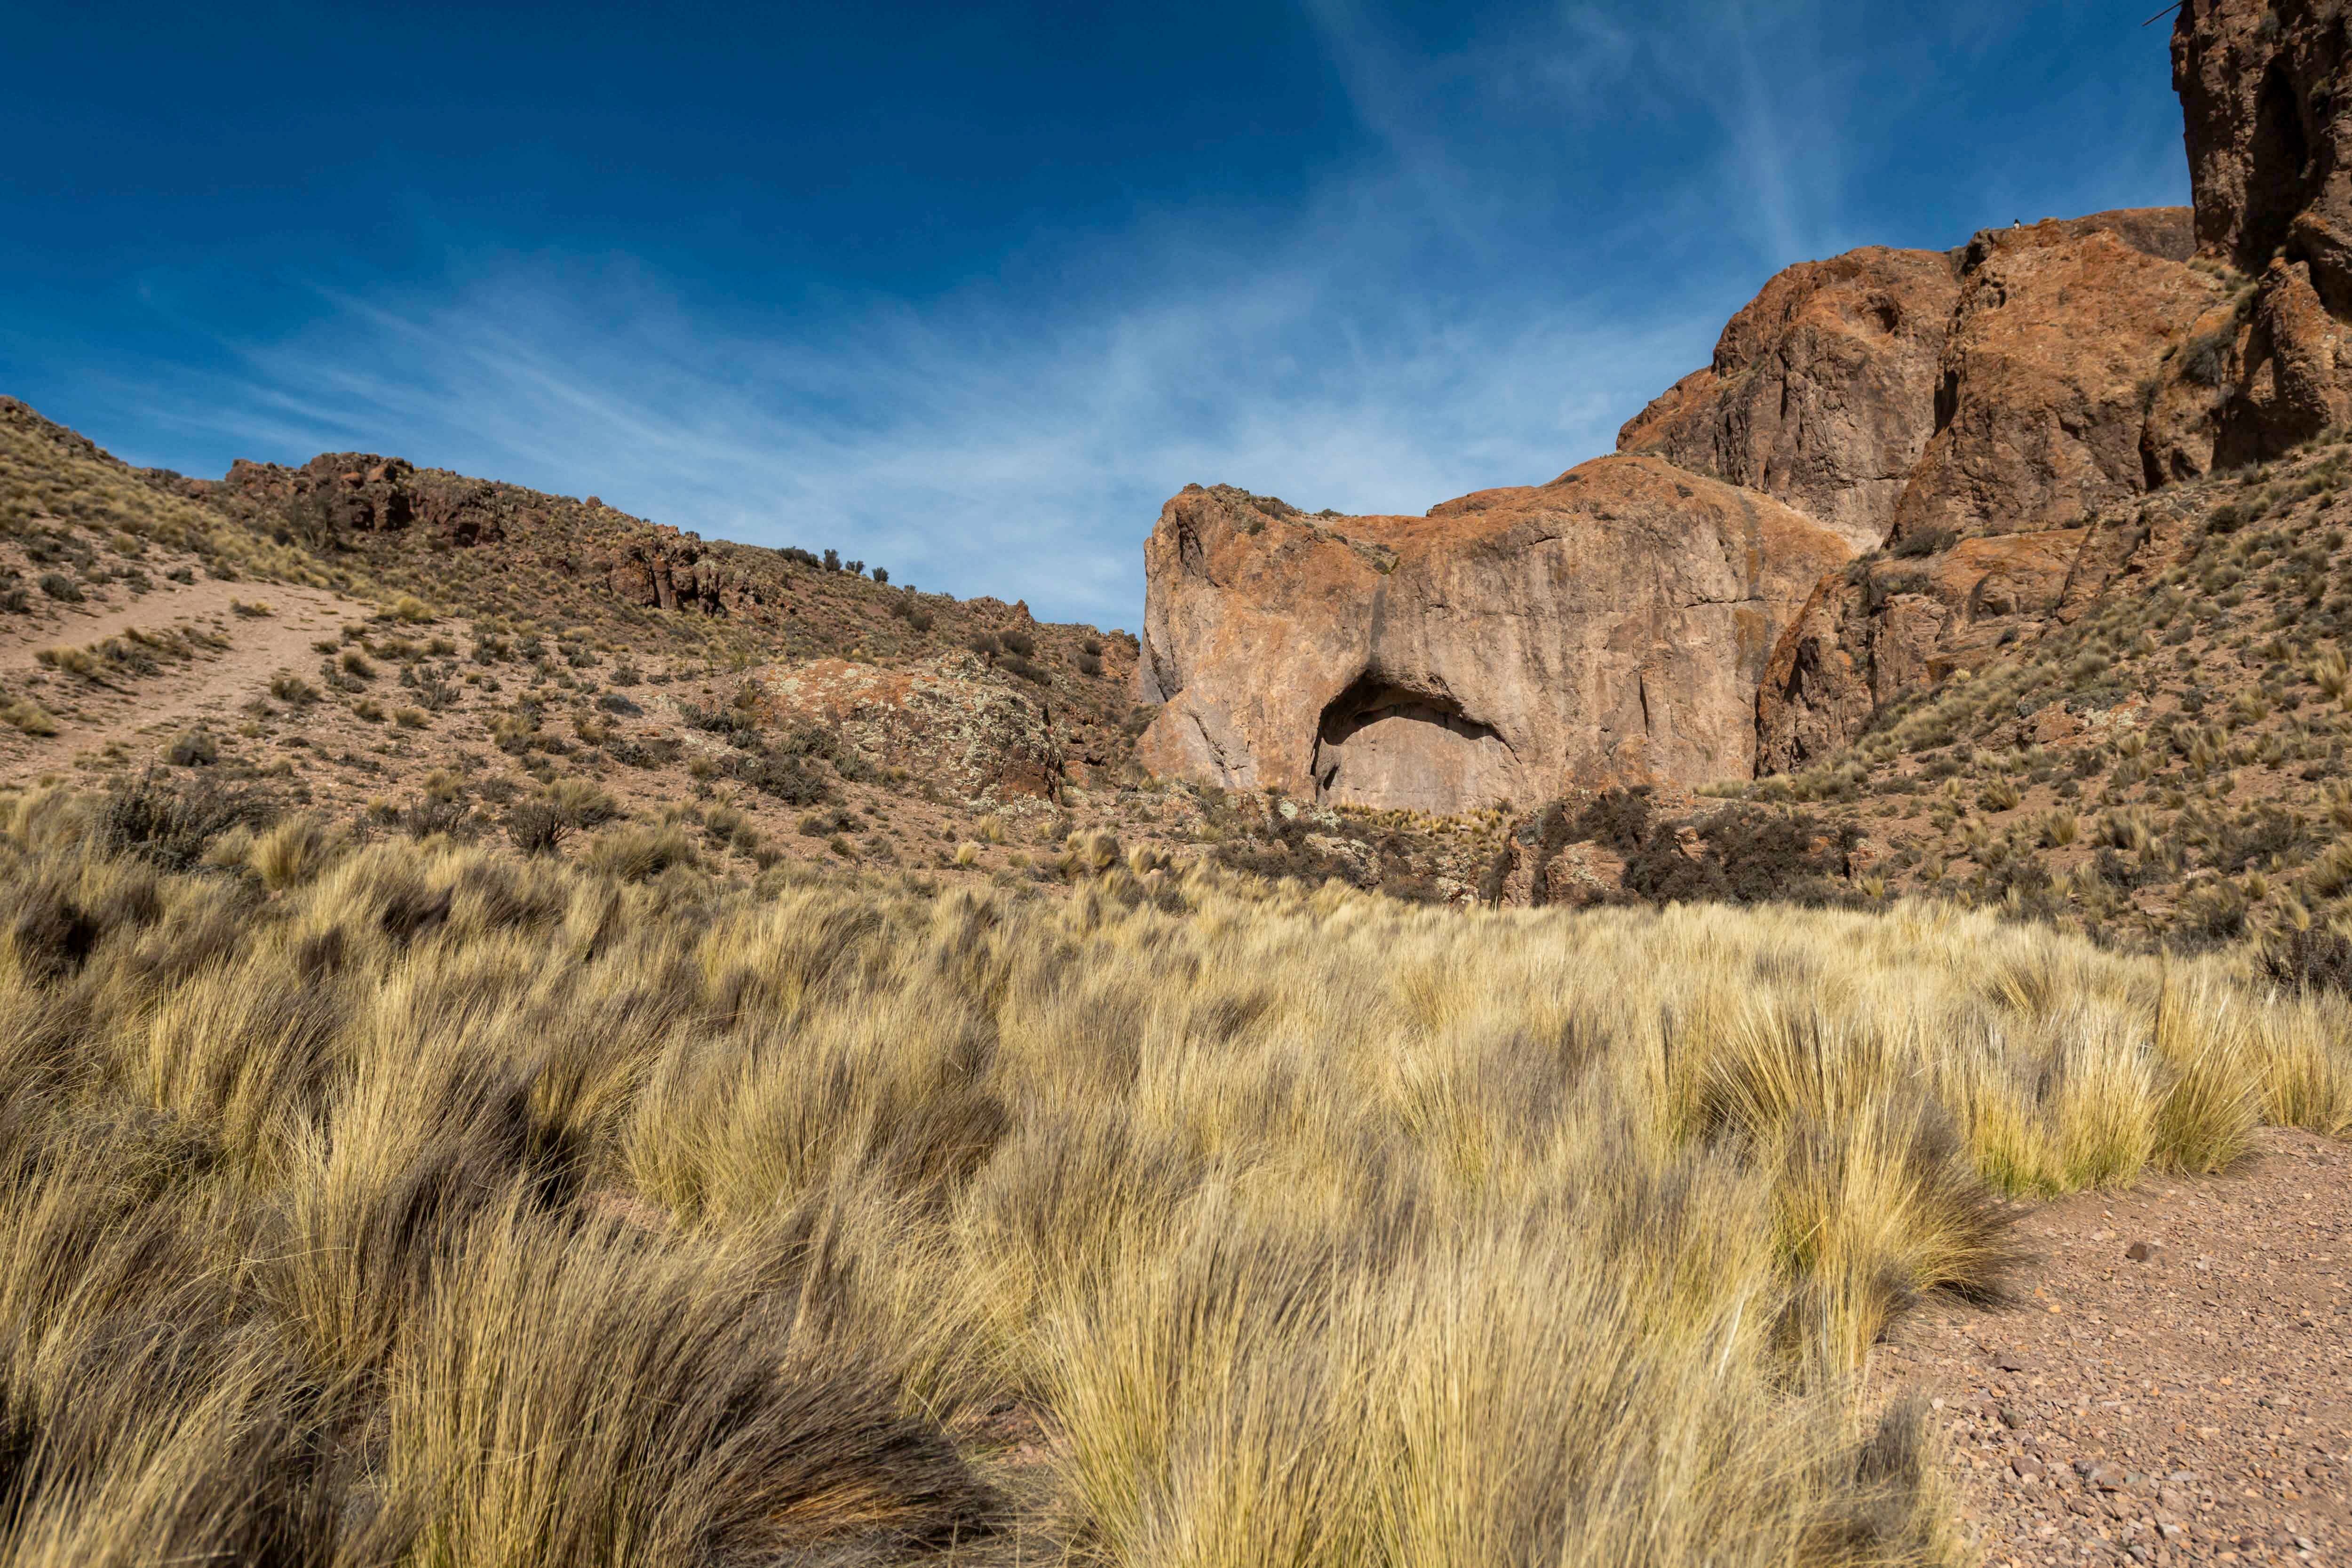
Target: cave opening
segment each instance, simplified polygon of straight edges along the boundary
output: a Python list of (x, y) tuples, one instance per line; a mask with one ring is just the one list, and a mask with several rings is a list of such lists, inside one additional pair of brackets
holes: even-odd
[(1325, 707), (1319, 720), (1312, 769), (1318, 801), (1382, 809), (1454, 813), (1497, 803), (1509, 797), (1513, 754), (1495, 728), (1471, 716), (1450, 695), (1410, 689), (1367, 673)]

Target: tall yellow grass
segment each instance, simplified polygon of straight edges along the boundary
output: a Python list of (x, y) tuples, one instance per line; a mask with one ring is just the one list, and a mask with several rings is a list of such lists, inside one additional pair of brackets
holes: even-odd
[(2352, 1131), (2352, 1060), (2341, 1002), (2269, 995), (2223, 959), (2169, 965), (1951, 909), (1440, 913), (1362, 896), (1112, 870), (1060, 902), (791, 879), (730, 887), (682, 860), (649, 877), (431, 843), (356, 846), (299, 826), (224, 842), (205, 872), (165, 876), (96, 845), (80, 807), (54, 795), (8, 807), (0, 886), (0, 1563), (252, 1561), (478, 1565), (821, 1560), (1324, 1565), (1944, 1563), (1962, 1557), (1916, 1413), (1862, 1422), (1871, 1344), (1923, 1295), (1999, 1291), (2011, 1198), (2230, 1163), (2263, 1120)]

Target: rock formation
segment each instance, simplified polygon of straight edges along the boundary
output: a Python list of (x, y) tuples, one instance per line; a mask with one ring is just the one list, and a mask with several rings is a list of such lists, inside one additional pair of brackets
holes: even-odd
[[(2177, 16), (2172, 48), (2191, 178), (2194, 254), (2183, 267), (2172, 224), (2104, 224), (2137, 258), (2088, 247), (2081, 237), (1990, 231), (1969, 248), (1965, 287), (1948, 346), (1937, 433), (1897, 507), (1894, 535), (1916, 548), (1982, 533), (2018, 533), (2013, 564), (2037, 585), (1993, 615), (1953, 567), (1922, 575), (1899, 563), (1872, 564), (1859, 578), (1825, 580), (1785, 639), (1759, 695), (1759, 768), (1795, 768), (1853, 740), (1877, 707), (2041, 627), (2054, 559), (2112, 539), (2133, 495), (2214, 470), (2268, 459), (2352, 416), (2352, 172), (2345, 166), (2352, 97), (2339, 103), (2336, 78), (2348, 53), (2345, 16), (2331, 5), (2189, 0)], [(2111, 563), (2082, 553), (2066, 574), (2074, 585), (2103, 582)], [(2111, 527), (2077, 531), (2105, 507)]]
[(974, 806), (986, 807), (1022, 798), (1057, 799), (1064, 773), (1064, 756), (1043, 703), (1020, 694), (972, 653), (957, 650), (913, 670), (827, 658), (757, 673), (768, 716), (782, 722), (810, 721), (834, 731), (866, 764), (877, 769), (904, 769)]
[(1940, 681), (1957, 668), (1973, 668), (2061, 605), (2089, 529), (2074, 528), (1974, 538), (1927, 558), (1877, 557), (1822, 579), (1777, 645), (1759, 691), (1758, 773), (1788, 771), (1850, 742), (1879, 708), (1912, 689)]
[(1725, 327), (1710, 365), (1685, 377), (1626, 425), (1617, 439), (1620, 452), (1653, 453), (1685, 468), (1770, 494), (1839, 531), (1858, 551), (1878, 547), (1887, 535), (1903, 485), (1933, 433), (1939, 359), (1959, 284), (1953, 258), (1947, 253), (1870, 247), (1784, 269)]
[[(1871, 247), (1784, 269), (1724, 330), (1711, 362), (1655, 400), (1620, 432), (1620, 457), (1536, 489), (1484, 492), (1414, 519), (1307, 520), (1232, 492), (1189, 491), (1169, 506), (1149, 547), (1145, 696), (1169, 700), (1143, 752), (1151, 765), (1223, 783), (1313, 790), (1330, 799), (1451, 809), (1588, 781), (1696, 784), (1748, 771), (1795, 769), (1850, 743), (1881, 709), (2069, 616), (2156, 527), (2144, 498), (2165, 486), (2272, 456), (2352, 417), (2352, 89), (2336, 86), (2352, 43), (2347, 12), (2312, 0), (2187, 0), (2173, 38), (2196, 204), (1988, 229), (1950, 253)], [(1737, 591), (1704, 584), (1699, 564), (1725, 550)], [(1752, 698), (1752, 740), (1734, 740), (1725, 711)], [(1775, 641), (1760, 660), (1750, 640), (1762, 626)]]
[(1878, 709), (2034, 631), (2058, 603), (2091, 521), (2160, 485), (2206, 471), (2221, 436), (2221, 402), (2187, 373), (2204, 334), (2233, 315), (2233, 289), (2221, 275), (2126, 244), (2113, 228), (2080, 222), (1985, 232), (1964, 251), (1962, 282), (1940, 363), (1935, 432), (1895, 509), (1891, 555), (1822, 583), (1777, 649), (1758, 697), (1759, 770), (1795, 769), (1854, 740)]
[(478, 545), (505, 544), (511, 561), (533, 561), (568, 575), (600, 583), (622, 602), (647, 608), (721, 616), (777, 599), (780, 575), (768, 553), (741, 546), (706, 544), (691, 532), (631, 516), (596, 500), (551, 496), (371, 454), (323, 454), (297, 468), (238, 459), (219, 482), (149, 470), (147, 481), (254, 521), (300, 533), (309, 544), (331, 547), (355, 535), (422, 535), (419, 544), (429, 550), (469, 550)]
[[(1952, 253), (1868, 249), (1783, 270), (1725, 330), (1712, 363), (1653, 403), (1620, 434), (1621, 459), (1576, 471), (1600, 482), (1570, 547), (1578, 570), (1555, 575), (1532, 554), (1511, 568), (1513, 527), (1559, 506), (1566, 481), (1446, 502), (1426, 521), (1478, 519), (1469, 534), (1405, 519), (1341, 520), (1319, 531), (1329, 549), (1304, 550), (1287, 534), (1259, 540), (1276, 515), (1230, 500), (1172, 502), (1147, 551), (1146, 699), (1172, 699), (1142, 751), (1149, 766), (1229, 784), (1272, 784), (1345, 801), (1445, 811), (1578, 783), (1699, 783), (1798, 765), (1850, 742), (1884, 703), (1987, 658), (2056, 606), (2093, 516), (2158, 484), (2210, 468), (2224, 430), (2219, 399), (2183, 365), (2168, 383), (2164, 369), (2240, 310), (2221, 268), (2189, 265), (2189, 214), (2149, 208), (1986, 232)], [(1690, 590), (1685, 553), (1707, 550), (1726, 492), (1781, 502), (1727, 629), (1701, 624), (1710, 595)], [(1242, 526), (1203, 527), (1206, 514), (1242, 505)], [(1845, 568), (1846, 558), (1892, 542), (1897, 553)], [(1775, 644), (1761, 661), (1748, 640), (1761, 626)]]
[(1571, 785), (1744, 775), (1754, 763), (1753, 692), (1777, 636), (1818, 577), (1854, 553), (1843, 536), (1769, 498), (1644, 457), (1588, 462), (1545, 485), (1484, 491), (1437, 506), (1426, 517), (1316, 518), (1235, 489), (1190, 487), (1168, 504), (1146, 548), (1149, 596), (1140, 679), (1148, 699), (1165, 702), (1139, 751), (1147, 766), (1235, 788), (1270, 787), (1341, 804), (1441, 812), (1544, 798)]
[(1895, 506), (1893, 538), (1974, 535), (2074, 527), (2097, 508), (2149, 487), (2142, 453), (2146, 382), (2204, 312), (2226, 293), (2211, 275), (2130, 247), (2105, 229), (2069, 235), (2064, 225), (2046, 224), (2021, 229), (1989, 231), (1973, 242), (1940, 361), (1934, 434)]
[(2181, 100), (2200, 251), (2251, 275), (2261, 275), (2276, 255), (2309, 268), (2312, 284), (2333, 316), (2352, 317), (2352, 100), (2337, 78), (2349, 51), (2342, 6), (2318, 0), (2188, 0), (2177, 15), (2172, 40), (2174, 86)]

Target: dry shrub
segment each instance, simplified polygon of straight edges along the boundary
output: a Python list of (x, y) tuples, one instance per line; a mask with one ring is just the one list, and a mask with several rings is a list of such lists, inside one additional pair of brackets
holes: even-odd
[(628, 882), (642, 881), (659, 875), (674, 866), (692, 866), (698, 863), (694, 846), (683, 829), (674, 825), (657, 827), (625, 827), (605, 833), (589, 844), (580, 858), (591, 869)]
[(57, 720), (35, 700), (25, 698), (0, 700), (0, 720), (26, 733), (38, 737), (53, 736), (58, 731)]
[(902, 1413), (889, 1378), (800, 1324), (798, 1304), (748, 1258), (698, 1244), (658, 1249), (611, 1221), (582, 1229), (552, 1224), (513, 1201), (481, 1220), (439, 1263), (414, 1326), (389, 1373), (393, 1493), (424, 1520), (415, 1549), (424, 1560), (572, 1568), (574, 1564), (742, 1561), (845, 1535), (940, 1545), (982, 1527), (989, 1497), (936, 1424)]
[(103, 799), (97, 809), (96, 828), (100, 841), (169, 869), (183, 870), (199, 864), (212, 842), (234, 827), (257, 822), (264, 809), (256, 796), (201, 778), (175, 784), (159, 769), (115, 785)]

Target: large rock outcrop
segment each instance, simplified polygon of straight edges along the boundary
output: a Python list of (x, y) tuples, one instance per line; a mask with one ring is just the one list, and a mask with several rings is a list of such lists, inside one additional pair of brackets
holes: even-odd
[(1904, 485), (1933, 434), (1939, 369), (1948, 320), (1959, 291), (1958, 268), (1949, 253), (1869, 247), (1783, 269), (1725, 328), (1709, 365), (1684, 378), (1624, 426), (1617, 440), (1620, 452), (1656, 454), (1682, 467), (1770, 494), (1837, 531), (1859, 551), (1885, 542)]
[(2058, 605), (2091, 519), (2157, 486), (2207, 470), (2221, 430), (2219, 404), (2185, 375), (2200, 337), (2234, 318), (2233, 290), (2217, 272), (2167, 258), (2165, 238), (2185, 231), (2187, 214), (2150, 215), (2131, 244), (2114, 224), (2116, 216), (1983, 232), (1963, 252), (1961, 286), (1941, 359), (1935, 432), (1895, 509), (1892, 554), (1822, 582), (1777, 648), (1758, 698), (1759, 770), (1796, 769), (1853, 741), (1882, 705), (1990, 659), (1998, 648), (2036, 632)]
[(1957, 669), (1975, 668), (2060, 607), (2075, 575), (2089, 529), (2081, 527), (1972, 538), (1930, 557), (1875, 557), (1822, 579), (1777, 645), (1759, 691), (1758, 773), (1788, 771), (1835, 750), (1857, 736), (1878, 708), (1917, 688), (1940, 682)]
[[(2352, 416), (2352, 93), (2339, 79), (2352, 50), (2344, 8), (2305, 0), (2188, 0), (2176, 16), (2172, 55), (2192, 185), (2194, 256), (2182, 267), (2170, 225), (2106, 225), (2123, 248), (2087, 237), (1990, 232), (1972, 246), (1946, 360), (1937, 433), (1899, 502), (1892, 538), (1917, 546), (1989, 533), (2019, 533), (2015, 551), (2046, 581), (2048, 559), (2106, 537), (2076, 532), (2091, 516), (2141, 491), (2275, 457)], [(2027, 594), (2010, 616), (1984, 616), (1959, 587), (1967, 573), (1939, 572), (1924, 593), (1906, 592), (1916, 574), (1899, 564), (1874, 564), (1859, 577), (1825, 582), (1784, 639), (1759, 696), (1759, 767), (1797, 767), (1853, 740), (1876, 706), (1990, 656), (1987, 643), (2034, 636), (2052, 611), (2032, 608), (2047, 593)], [(2100, 580), (2092, 562), (2077, 557), (2073, 581)]]
[[(1990, 513), (2008, 517), (2031, 501), (2039, 469), (2137, 468), (2139, 381), (2089, 371), (2069, 384), (2023, 385), (2053, 354), (2019, 342), (2065, 314), (2079, 292), (2134, 341), (2115, 345), (2108, 357), (2144, 372), (2144, 337), (2170, 342), (2184, 268), (2195, 246), (2188, 208), (2125, 209), (1984, 233), (1953, 252), (1867, 247), (1783, 269), (1726, 327), (1710, 364), (1678, 382), (1620, 431), (1619, 451), (1658, 455), (1683, 467), (1769, 493), (1841, 531), (1862, 551), (1883, 545), (1931, 440), (1967, 402), (1972, 419), (2013, 400), (2021, 415), (1987, 441), (1947, 440), (1945, 455), (1974, 459), (2007, 441), (2027, 447), (2011, 474), (1987, 461), (1948, 477)], [(2019, 284), (2030, 314), (1986, 326)], [(2103, 445), (2094, 453), (2071, 450), (2074, 431)], [(2073, 276), (2023, 279), (2018, 275), (2046, 270)], [(2042, 478), (2043, 494), (2066, 489)]]
[(312, 546), (340, 549), (363, 544), (434, 552), (496, 545), (501, 564), (530, 563), (597, 583), (623, 602), (652, 609), (725, 616), (778, 600), (783, 574), (770, 552), (704, 542), (692, 532), (631, 516), (597, 500), (554, 496), (372, 454), (322, 454), (299, 468), (236, 459), (222, 480), (209, 481), (152, 469), (142, 475), (149, 484), (196, 500), (262, 529), (301, 535)]
[(1065, 756), (1045, 704), (1020, 693), (974, 654), (957, 650), (916, 668), (894, 668), (835, 658), (771, 668), (754, 674), (763, 712), (773, 721), (813, 723), (831, 731), (869, 767), (906, 770), (976, 808), (1024, 799), (1057, 800), (1065, 771)]
[(2174, 85), (2181, 101), (2200, 249), (2247, 274), (2261, 274), (2276, 255), (2309, 266), (2312, 283), (2332, 315), (2352, 316), (2352, 92), (2339, 76), (2351, 47), (2343, 7), (2327, 0), (2187, 0), (2176, 16), (2172, 42)]
[(2260, 281), (2232, 319), (2207, 331), (2194, 371), (2221, 389), (2216, 462), (2225, 466), (2265, 459), (2352, 416), (2352, 346), (2341, 328), (2352, 316), (2352, 85), (2342, 79), (2352, 41), (2342, 6), (2305, 0), (2189, 0), (2177, 14), (2172, 41), (2174, 83), (2182, 104), (2199, 247), (2203, 258)]
[[(1651, 637), (1713, 635), (1663, 616), (1689, 612), (1674, 550), (1623, 518), (1643, 515), (1628, 496), (1592, 516), (1581, 599), (1541, 573), (1462, 569), (1478, 550), (1383, 518), (1342, 525), (1398, 559), (1387, 597), (1372, 596), (1340, 554), (1293, 582), (1275, 556), (1220, 563), (1168, 516), (1153, 543), (1151, 616), (1172, 701), (1154, 738), (1165, 764), (1235, 782), (1297, 783), (1390, 801), (1477, 801), (1563, 776), (1690, 781), (1731, 771), (1744, 749), (1723, 740), (1712, 718), (1720, 699), (1755, 668), (1753, 764), (1768, 771), (1802, 766), (1851, 742), (1883, 707), (2077, 613), (2149, 531), (2148, 491), (2280, 453), (2352, 416), (2351, 14), (2317, 0), (2186, 0), (2175, 25), (2174, 55), (2195, 197), (2193, 209), (2134, 209), (1985, 230), (1951, 253), (1869, 248), (1783, 270), (1727, 326), (1709, 365), (1679, 382), (1623, 428), (1618, 447), (1716, 512), (1727, 501), (1673, 464), (1780, 503), (1865, 556), (1816, 580), (1790, 611), (1761, 585), (1745, 601), (1780, 626), (1769, 658), (1756, 668), (1735, 631), (1721, 648), (1679, 647), (1673, 689), (1627, 650)], [(1423, 626), (1507, 621), (1490, 671), (1437, 669), (1417, 651)], [(1337, 711), (1330, 684), (1370, 679), (1377, 689), (1344, 701), (1391, 719), (1360, 763), (1348, 740), (1302, 741)], [(1631, 673), (1639, 701), (1696, 700), (1665, 734), (1610, 704)], [(1552, 486), (1487, 503), (1502, 533), (1522, 510), (1556, 506)], [(1582, 650), (1556, 669), (1523, 651), (1529, 625), (1553, 626), (1536, 642)], [(1767, 577), (1804, 557), (1799, 546), (1768, 561)]]
[(1140, 679), (1146, 700), (1164, 701), (1139, 750), (1149, 767), (1230, 787), (1272, 787), (1340, 804), (1444, 812), (1549, 797), (1572, 785), (1712, 780), (1748, 773), (1754, 759), (1753, 694), (1780, 631), (1820, 577), (1854, 554), (1842, 534), (1766, 496), (1680, 469), (1659, 458), (1619, 457), (1588, 462), (1545, 485), (1484, 491), (1437, 506), (1425, 517), (1315, 518), (1234, 489), (1190, 487), (1168, 504), (1146, 548), (1148, 602)]
[(2051, 223), (1981, 234), (1969, 247), (1964, 280), (1942, 352), (1934, 434), (1895, 506), (1893, 538), (1971, 536), (2075, 527), (2102, 506), (2150, 487), (2143, 448), (2148, 380), (2227, 290), (2212, 275), (2134, 247), (2105, 228), (2068, 233), (2071, 226)]

